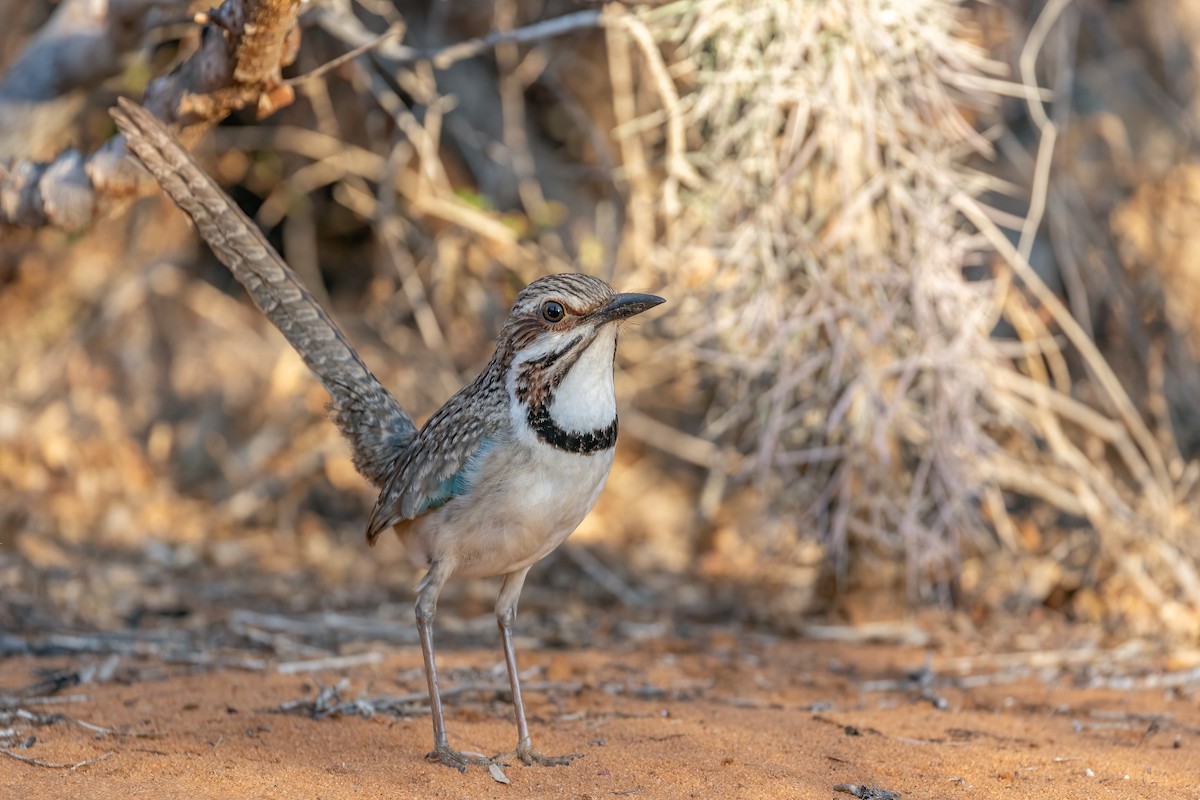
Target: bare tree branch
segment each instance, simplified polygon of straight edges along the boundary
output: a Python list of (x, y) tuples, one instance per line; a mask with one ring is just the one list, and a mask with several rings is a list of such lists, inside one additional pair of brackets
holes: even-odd
[[(202, 132), (231, 113), (253, 103), (262, 116), (291, 101), (291, 89), (282, 85), (280, 69), (294, 57), (297, 42), (295, 31), (299, 0), (225, 0), (215, 11), (196, 20), (205, 23), (198, 49), (172, 72), (149, 83), (143, 104), (162, 121), (182, 127), (181, 138), (193, 142)], [(124, 139), (117, 135), (88, 157), (70, 149), (48, 164), (19, 161), (9, 167), (0, 166), (0, 225), (35, 227), (50, 225), (67, 230), (80, 230), (140, 192), (140, 173), (126, 158)], [(147, 192), (154, 184), (144, 181)], [(126, 0), (122, 5), (131, 5), (137, 0)], [(36, 37), (50, 42), (53, 37)], [(37, 59), (53, 58), (50, 53)]]
[[(437, 48), (416, 48), (393, 41), (396, 37), (392, 30), (380, 35), (372, 34), (356, 17), (323, 8), (313, 12), (317, 24), (331, 35), (356, 48), (356, 54), (359, 49), (373, 49), (381, 56), (397, 64), (429, 61), (437, 69), (445, 69), (458, 62), (485, 52), (499, 44), (507, 42), (526, 43), (561, 36), (576, 31), (603, 27), (607, 22), (602, 10), (585, 10), (567, 14), (510, 30), (493, 31), (483, 36)], [(310, 76), (299, 76), (294, 83)]]
[[(0, 80), (0, 101), (43, 101), (58, 97), (73, 89), (96, 85), (120, 71), (122, 56), (137, 45), (144, 30), (159, 18), (149, 13), (154, 6), (166, 5), (167, 0), (111, 0), (106, 4), (90, 0), (64, 0), (47, 23), (32, 37), (25, 49), (13, 62)], [(2, 119), (0, 125), (7, 126), (10, 120)], [(176, 0), (176, 4), (183, 10), (184, 4)]]

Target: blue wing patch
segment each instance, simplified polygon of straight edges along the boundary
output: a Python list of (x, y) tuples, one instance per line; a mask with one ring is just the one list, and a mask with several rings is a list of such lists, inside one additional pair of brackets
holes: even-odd
[(454, 498), (468, 492), (473, 482), (474, 477), (487, 454), (494, 445), (494, 440), (490, 438), (484, 440), (459, 471), (439, 482), (417, 508), (416, 516), (441, 507)]

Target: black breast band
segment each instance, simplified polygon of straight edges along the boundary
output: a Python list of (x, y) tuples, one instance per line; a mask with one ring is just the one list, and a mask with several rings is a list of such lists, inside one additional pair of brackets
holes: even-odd
[(528, 423), (542, 441), (550, 446), (563, 451), (583, 455), (590, 455), (612, 448), (616, 442), (618, 427), (616, 415), (608, 426), (584, 433), (568, 432), (558, 425), (550, 416), (548, 404), (542, 403), (530, 407), (527, 416)]

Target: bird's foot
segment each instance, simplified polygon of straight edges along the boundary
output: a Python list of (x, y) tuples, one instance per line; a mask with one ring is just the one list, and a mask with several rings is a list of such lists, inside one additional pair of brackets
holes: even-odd
[(582, 758), (584, 754), (570, 754), (558, 756), (547, 756), (542, 754), (530, 745), (519, 745), (515, 751), (495, 756), (493, 761), (497, 763), (504, 763), (514, 760), (519, 760), (527, 766), (537, 765), (550, 767), (555, 766), (568, 766), (576, 759)]
[(482, 754), (459, 752), (444, 744), (438, 746), (426, 755), (426, 760), (454, 768), (462, 772), (466, 772), (468, 766), (488, 766), (497, 763), (497, 759), (488, 758)]

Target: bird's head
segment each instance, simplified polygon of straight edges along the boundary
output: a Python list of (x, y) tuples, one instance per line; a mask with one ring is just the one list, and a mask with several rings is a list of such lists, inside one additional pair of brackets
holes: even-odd
[(583, 274), (565, 273), (540, 278), (531, 283), (519, 293), (498, 338), (501, 346), (509, 349), (523, 361), (578, 347), (584, 349), (601, 332), (615, 332), (617, 323), (664, 302), (663, 298), (646, 294), (618, 294), (604, 280)]
[[(504, 352), (510, 365), (508, 383), (518, 402), (529, 410), (549, 410), (561, 385), (570, 393), (572, 406), (596, 402), (605, 407), (612, 403), (612, 361), (619, 323), (664, 302), (663, 298), (651, 294), (617, 293), (604, 280), (581, 274), (566, 273), (539, 278), (519, 293), (498, 338), (498, 352)], [(575, 429), (583, 431), (585, 419), (580, 419)]]

